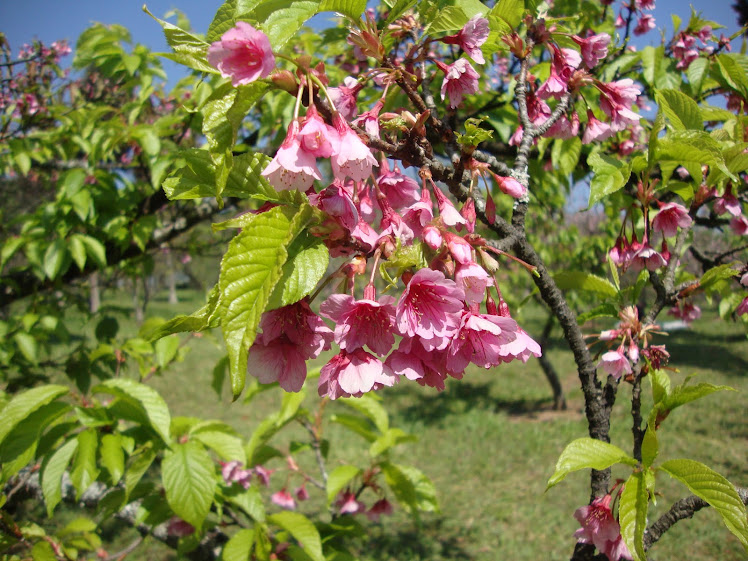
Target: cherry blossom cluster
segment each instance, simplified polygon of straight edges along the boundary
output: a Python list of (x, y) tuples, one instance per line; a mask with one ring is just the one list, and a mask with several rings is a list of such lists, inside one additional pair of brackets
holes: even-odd
[[(392, 514), (393, 506), (382, 494), (381, 488), (375, 481), (377, 474), (376, 470), (369, 470), (363, 473), (361, 487), (356, 493), (349, 488), (343, 490), (339, 493), (334, 505), (340, 514), (364, 514), (371, 520), (378, 520), (380, 516)], [(288, 455), (287, 462), (289, 474), (283, 487), (271, 495), (270, 500), (279, 507), (288, 510), (295, 510), (298, 502), (306, 501), (310, 496), (306, 486), (309, 479), (301, 470), (292, 457)], [(246, 489), (250, 488), (252, 478), (256, 477), (261, 485), (268, 487), (270, 483), (270, 478), (275, 470), (269, 470), (258, 464), (252, 468), (248, 469), (243, 468), (241, 462), (235, 460), (227, 462), (220, 462), (222, 478), (227, 487), (238, 485)], [(372, 489), (378, 495), (378, 499), (369, 508), (359, 498), (366, 488)], [(289, 478), (293, 473), (303, 478), (301, 484), (289, 491)]]
[[(325, 89), (318, 70), (315, 77), (332, 110), (329, 123), (311, 101), (304, 117), (299, 117), (304, 80), (309, 87), (310, 72), (298, 87), (295, 114), (283, 143), (262, 174), (275, 189), (305, 191), (310, 203), (324, 212), (325, 220), (311, 231), (323, 239), (333, 257), (347, 257), (347, 264), (338, 272), (344, 279), (344, 294), (333, 294), (320, 305), (319, 316), (312, 310), (307, 299), (263, 314), (256, 340), (249, 351), (248, 372), (264, 383), (276, 382), (287, 391), (300, 391), (307, 375), (306, 363), (335, 344), (339, 351), (322, 367), (318, 387), (319, 394), (332, 398), (356, 396), (396, 383), (401, 377), (443, 390), (446, 377), (461, 378), (469, 363), (485, 368), (540, 355), (540, 347), (512, 319), (491, 272), (498, 266), (485, 241), (474, 233), (476, 215), (472, 199), (459, 212), (425, 169), (420, 170), (421, 183), (389, 163), (384, 153), (378, 160), (349, 122), (359, 123), (373, 138), (379, 136), (379, 113), (385, 102), (384, 96), (371, 110), (358, 115), (356, 99), (361, 83), (350, 79), (337, 88)], [(209, 49), (209, 60), (225, 75), (240, 84), (269, 74), (273, 55), (256, 29), (244, 24), (229, 31)], [(405, 287), (400, 297), (376, 294), (374, 281), (378, 263), (416, 245), (430, 257), (428, 267), (414, 266), (399, 275)], [(474, 18), (459, 34), (442, 39), (446, 43), (458, 45), (476, 61), (483, 60), (479, 49), (489, 30), (485, 18)], [(461, 82), (449, 74), (458, 67), (447, 68), (444, 89), (454, 107)], [(516, 179), (496, 177), (502, 190), (518, 198), (526, 192)], [(317, 161), (321, 158), (329, 161), (333, 179), (320, 189), (315, 184), (323, 180)], [(356, 278), (369, 268), (371, 273), (360, 298), (356, 293)], [(334, 322), (333, 330), (321, 318)], [(485, 299), (487, 314), (480, 311)], [(242, 73), (252, 67), (251, 77)]]
[[(648, 12), (655, 8), (655, 0), (632, 0), (623, 2), (615, 21), (615, 26), (619, 28), (623, 28), (628, 26), (630, 21), (636, 18), (636, 24), (632, 32), (637, 36), (645, 34), (656, 27), (655, 18)], [(600, 0), (605, 5), (611, 5), (614, 0)], [(626, 12), (624, 15), (624, 8)]]
[(617, 329), (607, 330), (600, 333), (598, 339), (613, 348), (603, 354), (598, 365), (609, 375), (617, 379), (632, 374), (632, 365), (637, 364), (642, 354), (656, 370), (668, 362), (669, 355), (664, 346), (650, 345), (649, 340), (659, 327), (654, 324), (644, 324), (640, 321), (637, 307), (630, 306), (623, 309), (619, 315), (621, 321)]
[[(28, 117), (44, 113), (49, 102), (50, 88), (55, 78), (63, 73), (58, 66), (61, 58), (70, 54), (71, 50), (66, 41), (54, 41), (50, 46), (45, 46), (42, 42), (36, 41), (31, 45), (26, 44), (19, 51), (18, 58), (5, 64), (2, 79), (0, 79), (0, 110), (9, 111), (13, 119)], [(0, 47), (5, 46), (0, 41)]]

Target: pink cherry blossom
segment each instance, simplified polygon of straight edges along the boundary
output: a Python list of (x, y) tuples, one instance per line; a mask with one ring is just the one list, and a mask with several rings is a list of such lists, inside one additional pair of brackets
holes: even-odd
[(335, 114), (332, 118), (340, 139), (335, 144), (331, 162), (334, 175), (341, 180), (348, 176), (355, 181), (364, 181), (371, 173), (372, 167), (379, 165), (369, 149), (339, 114)]
[(570, 37), (580, 46), (582, 58), (589, 69), (593, 68), (603, 59), (607, 57), (608, 52), (608, 48), (611, 38), (607, 33), (599, 33), (583, 39), (575, 34)]
[(365, 294), (365, 298), (357, 301), (353, 296), (342, 294), (332, 294), (320, 307), (320, 314), (335, 322), (335, 342), (339, 344), (340, 348), (350, 352), (367, 346), (375, 353), (381, 356), (387, 354), (394, 344), (395, 298), (388, 295), (381, 296), (378, 302), (373, 294)]
[(700, 308), (689, 301), (680, 301), (668, 311), (669, 314), (684, 321), (684, 322), (688, 324), (701, 317), (701, 312)]
[(271, 501), (275, 504), (284, 509), (289, 510), (295, 510), (296, 506), (296, 503), (293, 496), (287, 492), (286, 488), (284, 488), (279, 491), (271, 495)]
[(236, 482), (246, 489), (250, 487), (250, 482), (253, 471), (250, 469), (241, 469), (242, 463), (236, 460), (228, 462), (220, 462), (222, 477), (224, 481), (227, 485), (231, 485)]
[(552, 61), (550, 75), (548, 79), (542, 84), (536, 93), (537, 97), (544, 99), (551, 97), (559, 98), (568, 91), (568, 84), (573, 72), (580, 64), (582, 59), (578, 53), (572, 49), (560, 49), (551, 43), (552, 55)]
[(606, 373), (618, 379), (624, 374), (630, 374), (632, 371), (630, 363), (628, 359), (624, 354), (622, 350), (619, 349), (610, 351), (602, 355), (601, 360), (598, 365), (598, 367), (602, 367)]
[(276, 190), (294, 190), (304, 191), (311, 187), (315, 179), (320, 180), (321, 176), (316, 164), (316, 159), (314, 155), (304, 150), (299, 140), (300, 125), (295, 119), (289, 126), (287, 136), (274, 158), (261, 173)]
[(355, 494), (350, 489), (346, 489), (346, 491), (340, 492), (334, 504), (338, 509), (341, 514), (351, 514), (362, 513), (366, 510), (366, 506), (362, 502), (358, 500)]
[(570, 121), (564, 113), (546, 132), (543, 136), (550, 138), (569, 139), (578, 136), (580, 124), (579, 117), (576, 111), (573, 110)]
[(377, 178), (377, 184), (391, 205), (395, 209), (401, 209), (407, 207), (420, 201), (421, 197), (421, 190), (419, 184), (411, 178), (401, 173), (400, 169), (396, 166), (393, 172), (385, 168), (381, 169), (379, 176)]
[(457, 227), (458, 231), (466, 222), (454, 205), (442, 192), (439, 188), (434, 185), (433, 186), (434, 193), (436, 198), (440, 216), (444, 224), (447, 226)]
[(244, 21), (238, 21), (235, 26), (224, 33), (219, 41), (212, 43), (208, 49), (207, 60), (212, 66), (216, 67), (224, 78), (230, 78), (233, 86), (245, 85), (258, 79), (267, 77), (275, 67), (275, 60), (268, 37)]
[(728, 213), (735, 217), (742, 215), (742, 209), (739, 201), (732, 192), (732, 187), (728, 186), (725, 191), (724, 195), (722, 197), (718, 197), (714, 202), (714, 210), (717, 215)]
[(662, 267), (667, 265), (667, 261), (663, 255), (659, 252), (658, 252), (645, 240), (633, 255), (631, 261), (631, 265), (634, 270), (640, 270), (645, 268), (650, 271), (654, 271)]
[(367, 517), (370, 521), (378, 521), (381, 515), (391, 515), (393, 512), (393, 508), (391, 503), (384, 498), (382, 498), (373, 504), (369, 510), (365, 513)]
[(494, 175), (496, 181), (501, 191), (506, 194), (518, 199), (521, 198), (527, 194), (527, 189), (518, 181), (512, 177), (506, 177)]
[(631, 106), (636, 102), (637, 98), (641, 93), (640, 88), (633, 83), (633, 80), (626, 78), (611, 83), (595, 82), (596, 87), (600, 90), (601, 94), (600, 99), (600, 106), (604, 113), (611, 118), (610, 128), (617, 132), (623, 130), (630, 124), (639, 124), (640, 115), (631, 110)]
[(744, 215), (740, 215), (740, 216), (732, 218), (730, 221), (730, 227), (733, 233), (737, 235), (748, 235), (748, 219)]
[(344, 79), (344, 84), (338, 87), (328, 88), (328, 93), (335, 108), (346, 120), (351, 121), (358, 115), (357, 101), (357, 97), (363, 85), (359, 83), (357, 79), (349, 76)]
[(588, 119), (586, 128), (582, 138), (582, 144), (589, 144), (593, 142), (606, 140), (615, 134), (615, 133), (608, 124), (597, 119), (590, 109), (587, 112)]
[(469, 306), (473, 304), (479, 304), (483, 301), (487, 287), (493, 285), (494, 280), (481, 266), (474, 262), (469, 263), (458, 266), (455, 275), (455, 281), (465, 294), (465, 301)]
[(306, 488), (305, 484), (303, 484), (295, 490), (294, 495), (295, 495), (297, 500), (302, 501), (308, 500), (309, 498), (309, 494), (307, 489)]
[(639, 18), (635, 27), (633, 31), (635, 35), (639, 36), (645, 34), (656, 27), (655, 18), (650, 14), (642, 14)]
[(631, 555), (622, 540), (618, 523), (614, 518), (610, 506), (611, 496), (607, 494), (604, 498), (595, 498), (591, 505), (581, 507), (575, 511), (574, 516), (582, 526), (574, 535), (579, 543), (592, 544), (611, 561), (618, 561), (622, 558), (627, 559), (632, 559)]
[(360, 126), (363, 125), (368, 134), (374, 137), (379, 137), (380, 135), (379, 116), (380, 112), (384, 105), (384, 101), (380, 98), (369, 111), (363, 113), (354, 120), (353, 123)]
[(735, 311), (736, 315), (739, 316), (748, 313), (748, 297), (745, 297), (738, 306)]
[(686, 228), (690, 227), (692, 220), (688, 213), (688, 210), (683, 206), (677, 203), (668, 203), (660, 204), (660, 208), (652, 223), (652, 227), (654, 231), (661, 231), (665, 237), (675, 236), (679, 228)]
[(287, 337), (282, 336), (273, 340), (266, 345), (255, 342), (250, 348), (247, 365), (247, 372), (258, 379), (260, 383), (266, 384), (276, 382), (287, 392), (300, 392), (306, 378), (307, 372), (306, 360), (303, 353), (299, 350), (298, 346), (290, 342)]
[(454, 281), (446, 278), (442, 272), (424, 268), (415, 273), (403, 292), (396, 308), (396, 320), (399, 333), (411, 337), (417, 335), (428, 341), (434, 339), (436, 348), (443, 349), (449, 344), (449, 338), (457, 330), (460, 320), (459, 313), (464, 306), (464, 294)]
[(478, 80), (479, 75), (470, 64), (467, 59), (462, 58), (447, 66), (442, 63), (437, 61), (437, 65), (445, 72), (445, 77), (441, 89), (441, 97), (443, 101), (447, 95), (449, 98), (449, 108), (456, 108), (461, 104), (463, 96), (476, 93), (479, 88)]
[(381, 361), (359, 347), (350, 353), (344, 350), (334, 357), (321, 369), (320, 374), (318, 392), (320, 396), (326, 396), (332, 399), (342, 397), (359, 396), (373, 389), (376, 383), (391, 385), (392, 381), (383, 371), (383, 365)]
[(478, 14), (468, 21), (458, 34), (448, 36), (441, 39), (441, 41), (447, 44), (456, 44), (472, 58), (477, 63), (484, 64), (485, 60), (480, 48), (487, 40), (489, 33), (489, 23), (487, 19)]
[(542, 356), (542, 350), (539, 344), (528, 334), (522, 329), (519, 325), (515, 333), (516, 337), (510, 342), (502, 344), (499, 353), (502, 358), (503, 362), (509, 362), (516, 359), (526, 363), (531, 356), (538, 357)]
[(423, 237), (425, 229), (429, 223), (431, 223), (434, 217), (433, 212), (433, 204), (428, 189), (422, 189), (420, 200), (409, 206), (403, 213), (403, 219), (410, 227), (416, 236)]
[(316, 157), (328, 158), (332, 155), (333, 147), (338, 140), (338, 133), (334, 128), (326, 124), (317, 111), (316, 106), (312, 104), (307, 112), (300, 131), (298, 135), (301, 146), (304, 151)]
[(316, 195), (311, 195), (309, 198), (311, 202), (332, 216), (337, 218), (342, 225), (351, 232), (355, 228), (359, 221), (359, 216), (357, 208), (351, 196), (350, 190), (340, 181), (336, 178), (333, 183)]
[(464, 238), (447, 231), (444, 234), (449, 252), (457, 263), (464, 265), (473, 262), (472, 247)]
[(495, 366), (502, 362), (500, 356), (501, 346), (514, 340), (518, 327), (514, 320), (500, 316), (475, 313), (463, 309), (460, 325), (449, 346), (446, 364), (448, 373), (461, 378), (464, 371), (471, 362), (479, 367), (488, 368)]
[(432, 387), (440, 391), (445, 390), (446, 368), (446, 349), (428, 351), (423, 347), (421, 339), (417, 337), (411, 338), (402, 338), (399, 348), (390, 354), (385, 363), (385, 368), (397, 376), (404, 376), (408, 379), (417, 381), (421, 385)]
[(262, 332), (256, 339), (263, 344), (268, 344), (273, 340), (282, 336), (287, 337), (290, 342), (298, 346), (303, 356), (307, 359), (316, 358), (324, 350), (329, 349), (333, 336), (332, 332), (322, 320), (311, 309), (306, 300), (301, 300), (293, 304), (267, 312), (262, 317), (259, 327)]
[(443, 237), (440, 230), (433, 226), (426, 226), (422, 232), (422, 238), (425, 243), (435, 251), (440, 249), (443, 243)]

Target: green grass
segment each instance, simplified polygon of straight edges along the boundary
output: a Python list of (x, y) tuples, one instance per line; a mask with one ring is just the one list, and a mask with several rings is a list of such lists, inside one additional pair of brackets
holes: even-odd
[[(366, 561), (405, 560), (461, 560), (532, 559), (555, 560), (568, 559), (574, 544), (573, 533), (578, 526), (572, 514), (588, 497), (588, 473), (576, 473), (546, 493), (545, 484), (563, 447), (573, 439), (587, 435), (582, 396), (573, 361), (558, 331), (545, 350), (560, 374), (570, 408), (563, 412), (551, 411), (552, 393), (537, 363), (505, 365), (492, 371), (473, 369), (460, 381), (450, 380), (444, 393), (406, 381), (380, 392), (393, 424), (419, 436), (418, 442), (395, 449), (394, 461), (415, 465), (434, 480), (442, 512), (424, 515), (419, 525), (401, 511), (369, 527), (367, 538), (357, 544), (360, 558)], [(673, 382), (680, 383), (686, 375), (697, 374), (702, 381), (729, 385), (741, 391), (718, 393), (673, 412), (660, 429), (661, 459), (688, 457), (704, 462), (738, 485), (748, 486), (748, 427), (746, 423), (748, 344), (741, 328), (706, 315), (691, 328), (654, 342), (666, 343), (672, 356)], [(223, 353), (219, 332), (192, 339), (184, 362), (148, 382), (166, 398), (173, 414), (225, 420), (247, 436), (265, 415), (275, 410), (280, 400), (280, 391), (262, 393), (249, 404), (231, 403), (226, 388), (220, 402), (210, 388), (213, 365)], [(705, 509), (691, 520), (678, 523), (649, 553), (654, 561), (687, 557), (693, 561), (744, 559), (745, 553), (714, 512)], [(324, 435), (333, 442), (330, 465), (367, 455), (364, 441), (330, 422)], [(629, 451), (631, 447), (630, 386), (622, 383), (613, 413), (612, 442)], [(156, 297), (147, 314), (165, 316), (190, 312), (202, 305), (203, 295), (181, 291), (182, 302), (175, 307)], [(687, 494), (684, 488), (662, 475), (658, 477), (658, 503), (649, 517), (650, 523), (674, 501)], [(533, 334), (542, 328), (542, 314), (529, 311), (523, 325)], [(293, 428), (273, 443), (285, 451), (291, 439), (304, 437), (301, 428)], [(284, 461), (275, 459), (274, 487), (283, 484)], [(168, 559), (171, 555), (154, 545), (143, 558)], [(320, 404), (313, 384), (305, 406), (313, 410)], [(651, 405), (648, 382), (644, 381), (644, 414)], [(304, 467), (313, 468), (310, 459), (299, 458)], [(614, 477), (626, 478), (626, 472), (614, 469)], [(124, 322), (122, 330), (134, 330), (136, 326)], [(301, 510), (314, 508), (312, 502)]]

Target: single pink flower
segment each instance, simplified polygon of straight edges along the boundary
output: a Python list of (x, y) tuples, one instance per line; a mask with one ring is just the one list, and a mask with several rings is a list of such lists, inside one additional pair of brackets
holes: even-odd
[(465, 301), (468, 305), (479, 304), (484, 300), (486, 289), (493, 284), (494, 280), (481, 266), (474, 262), (469, 263), (458, 266), (455, 275), (455, 281), (458, 287), (462, 289), (465, 295)]
[(316, 358), (324, 350), (329, 349), (333, 336), (332, 332), (317, 314), (312, 311), (306, 299), (303, 299), (293, 304), (267, 312), (263, 316), (259, 325), (261, 332), (256, 339), (261, 343), (267, 345), (273, 340), (285, 335), (291, 343), (298, 346), (302, 355), (307, 359)]
[(238, 483), (247, 490), (250, 486), (250, 483), (253, 472), (251, 469), (242, 469), (242, 464), (238, 461), (234, 460), (229, 462), (220, 462), (222, 477), (225, 483), (230, 486), (234, 483)]
[(593, 68), (603, 59), (607, 57), (608, 51), (608, 46), (612, 38), (606, 33), (599, 33), (583, 39), (575, 34), (570, 37), (580, 46), (582, 58), (589, 69)]
[(289, 510), (295, 510), (296, 504), (294, 497), (283, 488), (279, 491), (271, 495), (271, 501), (278, 506), (284, 509)]
[(335, 109), (348, 121), (353, 120), (358, 115), (357, 101), (357, 97), (363, 86), (354, 78), (349, 76), (344, 79), (344, 84), (338, 87), (328, 88), (328, 92)]
[(383, 371), (383, 365), (381, 361), (360, 348), (350, 353), (344, 350), (330, 359), (328, 363), (323, 366), (320, 372), (318, 391), (319, 395), (335, 399), (339, 397), (359, 396), (374, 389), (375, 383), (383, 383), (390, 386), (391, 382)]
[(527, 194), (527, 189), (518, 181), (512, 177), (508, 177), (493, 175), (501, 191), (506, 194), (518, 199), (521, 198)]
[(610, 351), (602, 355), (601, 360), (598, 365), (598, 368), (602, 366), (605, 372), (618, 380), (624, 374), (630, 374), (632, 371), (630, 362), (621, 349), (616, 350)]
[(305, 484), (302, 484), (301, 486), (296, 489), (294, 493), (296, 497), (296, 499), (300, 501), (304, 501), (309, 499), (309, 494), (307, 489), (306, 488)]
[(538, 357), (542, 356), (542, 350), (539, 344), (528, 334), (522, 328), (518, 326), (516, 333), (516, 337), (510, 342), (502, 344), (499, 353), (502, 358), (503, 362), (510, 362), (516, 359), (526, 363), (531, 356)]
[(650, 14), (642, 14), (639, 18), (635, 27), (633, 31), (635, 35), (639, 36), (645, 34), (656, 27), (655, 18)]
[(355, 494), (348, 488), (345, 492), (340, 492), (336, 500), (335, 505), (341, 514), (353, 514), (365, 512), (366, 507), (362, 502), (357, 499)]
[(604, 498), (595, 498), (591, 505), (581, 507), (575, 511), (574, 516), (582, 526), (574, 534), (579, 543), (592, 544), (611, 561), (618, 561), (622, 558), (632, 559), (631, 554), (622, 541), (618, 522), (614, 518), (610, 506), (611, 496), (606, 494)]
[(542, 99), (546, 99), (550, 97), (559, 98), (568, 91), (568, 87), (569, 81), (574, 71), (580, 64), (582, 59), (578, 53), (572, 49), (560, 49), (553, 44), (550, 44), (552, 52), (552, 61), (550, 75), (548, 79), (538, 89), (536, 93), (537, 97)]
[(425, 243), (435, 251), (440, 249), (443, 243), (443, 237), (440, 230), (433, 226), (426, 226), (422, 232), (422, 238)]
[(675, 236), (679, 228), (686, 228), (690, 227), (692, 220), (688, 213), (688, 210), (682, 205), (673, 202), (669, 203), (660, 204), (659, 211), (653, 220), (652, 227), (654, 231), (661, 231), (665, 237)]
[(472, 58), (477, 63), (484, 64), (485, 60), (480, 48), (487, 40), (489, 33), (489, 23), (487, 19), (478, 14), (468, 21), (458, 34), (448, 36), (441, 39), (441, 41), (447, 44), (456, 44)]
[(401, 173), (399, 168), (396, 165), (393, 172), (386, 168), (381, 168), (377, 181), (378, 186), (389, 202), (394, 209), (401, 209), (419, 202), (421, 198), (421, 190), (419, 184), (411, 178)]
[(310, 201), (333, 217), (336, 217), (345, 228), (350, 231), (354, 230), (359, 221), (359, 214), (350, 192), (342, 182), (336, 178), (331, 185), (327, 187), (318, 194), (309, 196)]
[(654, 271), (662, 267), (667, 265), (667, 261), (663, 255), (659, 252), (658, 252), (645, 240), (637, 251), (633, 255), (631, 261), (631, 265), (634, 270), (640, 270), (645, 268), (650, 271)]
[(270, 477), (274, 470), (270, 470), (266, 469), (261, 465), (257, 464), (259, 465), (254, 466), (253, 470), (262, 484), (266, 487), (270, 484), (269, 483)]
[(372, 167), (379, 165), (369, 149), (339, 114), (334, 114), (333, 122), (340, 138), (334, 148), (331, 161), (333, 173), (338, 179), (343, 180), (348, 176), (355, 181), (363, 181), (368, 178), (372, 171)]
[(290, 342), (287, 337), (282, 336), (271, 341), (267, 345), (256, 342), (250, 347), (247, 365), (247, 372), (258, 379), (260, 383), (266, 384), (276, 382), (287, 392), (297, 392), (301, 390), (307, 375), (306, 359), (298, 346)]
[(404, 376), (409, 380), (415, 380), (421, 385), (435, 388), (440, 391), (445, 389), (447, 349), (427, 351), (422, 344), (422, 340), (418, 337), (410, 338), (404, 337), (398, 348), (389, 355), (385, 363), (385, 369), (389, 370), (394, 376)]
[(717, 215), (728, 213), (735, 217), (742, 215), (742, 209), (739, 200), (733, 195), (731, 186), (728, 186), (725, 191), (724, 195), (722, 197), (718, 197), (714, 202), (714, 210)]
[(464, 238), (447, 231), (443, 234), (446, 240), (448, 250), (456, 262), (465, 265), (473, 262), (472, 247)]
[(380, 136), (379, 116), (380, 112), (384, 105), (384, 101), (380, 98), (370, 110), (363, 113), (354, 120), (353, 123), (360, 126), (362, 125), (368, 134), (376, 138)]
[(735, 311), (736, 315), (739, 316), (748, 313), (748, 297), (745, 297), (738, 306)]
[(631, 110), (632, 105), (636, 102), (637, 98), (641, 93), (640, 88), (634, 84), (633, 80), (627, 78), (610, 83), (606, 83), (595, 81), (595, 85), (601, 93), (600, 100), (600, 106), (604, 113), (611, 118), (610, 128), (616, 132), (623, 130), (630, 124), (639, 124), (640, 115)]
[(441, 97), (443, 101), (447, 95), (449, 98), (449, 108), (456, 108), (461, 104), (463, 96), (476, 93), (479, 88), (478, 80), (479, 76), (470, 64), (467, 59), (462, 58), (447, 66), (437, 60), (437, 65), (446, 74), (441, 89)]
[(428, 189), (422, 189), (420, 200), (407, 207), (403, 214), (403, 219), (410, 227), (416, 236), (423, 237), (425, 229), (433, 220), (434, 216), (433, 211), (433, 204)]
[(393, 512), (393, 507), (391, 503), (384, 498), (382, 498), (373, 504), (372, 506), (366, 513), (367, 518), (371, 521), (378, 521), (381, 515), (391, 515)]
[(733, 232), (737, 235), (748, 235), (748, 219), (743, 215), (735, 217), (730, 220), (730, 227)]
[(233, 86), (245, 85), (258, 79), (267, 77), (275, 67), (275, 61), (271, 46), (268, 38), (263, 32), (259, 31), (246, 22), (238, 21), (235, 26), (224, 33), (219, 41), (212, 43), (208, 49), (207, 60), (212, 66), (216, 67), (224, 78), (230, 78)]
[(460, 321), (460, 312), (464, 306), (464, 294), (454, 281), (446, 278), (442, 272), (424, 268), (415, 273), (403, 292), (396, 308), (397, 329), (401, 335), (412, 337), (417, 335), (426, 340), (435, 340), (436, 348), (443, 349), (448, 345), (449, 339), (457, 329)]
[(377, 302), (371, 286), (370, 294), (366, 294), (363, 300), (355, 300), (353, 296), (345, 294), (333, 294), (320, 305), (320, 314), (335, 322), (335, 342), (343, 349), (349, 352), (367, 346), (375, 353), (381, 356), (387, 354), (394, 344), (395, 298), (388, 295), (382, 295)]
[(470, 363), (486, 369), (497, 365), (503, 361), (500, 357), (501, 346), (513, 341), (516, 337), (518, 326), (513, 319), (499, 316), (476, 313), (463, 309), (460, 325), (449, 346), (446, 364), (448, 373), (459, 378)]
[(436, 198), (440, 216), (443, 222), (446, 226), (457, 227), (458, 231), (467, 222), (460, 214), (454, 206), (454, 205), (442, 192), (436, 185), (433, 185), (434, 193)]
[(312, 104), (307, 112), (300, 130), (298, 134), (300, 144), (303, 150), (315, 157), (319, 157), (326, 158), (330, 157), (333, 151), (333, 147), (338, 140), (338, 133), (334, 128), (326, 124), (317, 111), (316, 106)]
[(316, 157), (302, 148), (299, 137), (300, 127), (298, 121), (294, 119), (289, 126), (287, 136), (274, 158), (261, 173), (276, 190), (294, 190), (304, 191), (311, 187), (315, 179), (320, 180), (321, 176), (316, 164)]

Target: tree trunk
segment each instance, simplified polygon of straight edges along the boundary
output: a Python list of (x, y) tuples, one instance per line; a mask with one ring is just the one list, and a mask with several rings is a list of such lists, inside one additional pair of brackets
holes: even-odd
[(167, 271), (166, 275), (169, 293), (168, 298), (168, 304), (177, 304), (179, 301), (176, 286), (176, 266), (173, 252), (167, 245), (166, 252), (166, 267)]
[(97, 313), (101, 305), (101, 301), (99, 277), (99, 271), (94, 271), (89, 277), (89, 284), (90, 288), (89, 299), (89, 309), (91, 314)]
[(133, 277), (133, 291), (132, 295), (133, 299), (134, 317), (136, 323), (140, 324), (144, 321), (145, 311), (145, 297), (142, 293), (145, 288), (145, 280), (141, 277)]

